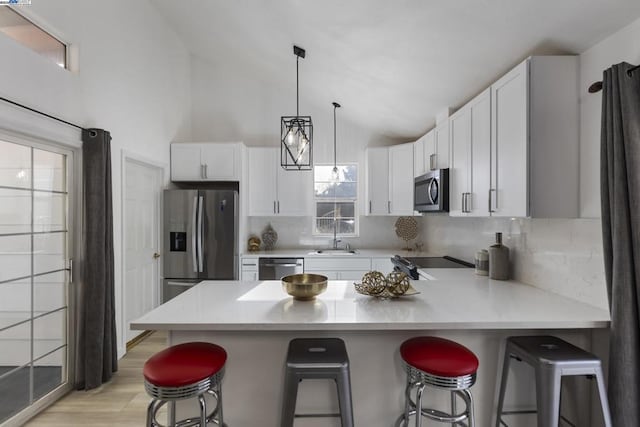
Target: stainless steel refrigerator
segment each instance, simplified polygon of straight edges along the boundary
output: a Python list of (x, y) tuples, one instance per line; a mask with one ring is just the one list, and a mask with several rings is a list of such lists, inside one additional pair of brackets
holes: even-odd
[(238, 274), (238, 192), (229, 190), (164, 190), (164, 209), (164, 265), (163, 302), (167, 301), (202, 280), (237, 280)]

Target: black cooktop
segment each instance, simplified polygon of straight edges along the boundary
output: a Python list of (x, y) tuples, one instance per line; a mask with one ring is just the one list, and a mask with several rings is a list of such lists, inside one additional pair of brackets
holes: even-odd
[(461, 260), (446, 256), (444, 257), (406, 257), (405, 259), (414, 265), (419, 268), (469, 268), (474, 267), (474, 265)]
[(439, 257), (409, 257), (407, 258), (396, 255), (391, 260), (394, 266), (394, 270), (404, 272), (410, 277), (415, 280), (419, 280), (418, 268), (471, 268), (475, 265), (449, 256)]

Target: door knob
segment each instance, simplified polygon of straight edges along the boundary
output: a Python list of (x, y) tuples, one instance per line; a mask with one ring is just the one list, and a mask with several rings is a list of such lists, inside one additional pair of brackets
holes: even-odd
[(156, 259), (160, 257), (161, 256), (159, 252), (158, 254), (157, 252), (153, 254), (153, 258)]

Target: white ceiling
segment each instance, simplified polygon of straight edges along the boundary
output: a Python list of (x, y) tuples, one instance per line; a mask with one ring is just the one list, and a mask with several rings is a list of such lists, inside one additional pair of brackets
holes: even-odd
[[(271, 82), (276, 87), (295, 87), (295, 58), (291, 48), (295, 44), (307, 49), (307, 58), (300, 62), (300, 92), (316, 106), (329, 106), (334, 100), (343, 104), (342, 114), (351, 121), (380, 135), (398, 140), (415, 138), (433, 126), (436, 114), (447, 107), (458, 107), (483, 89), (504, 72), (530, 54), (580, 53), (640, 16), (640, 0), (298, 0), (151, 0), (192, 53), (214, 63), (224, 62), (228, 66), (253, 70), (261, 81)], [(250, 103), (253, 95), (239, 91)]]

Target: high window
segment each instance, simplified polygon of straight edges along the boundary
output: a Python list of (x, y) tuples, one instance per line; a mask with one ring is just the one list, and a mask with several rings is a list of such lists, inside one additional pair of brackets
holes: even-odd
[(62, 42), (20, 14), (10, 7), (2, 6), (0, 9), (0, 31), (12, 39), (52, 61), (62, 68), (67, 68), (67, 46)]
[(358, 184), (356, 164), (337, 164), (338, 171), (337, 178), (333, 173), (333, 165), (315, 165), (314, 170), (314, 216), (313, 233), (317, 235), (331, 235), (336, 234), (342, 236), (358, 236), (357, 191)]

